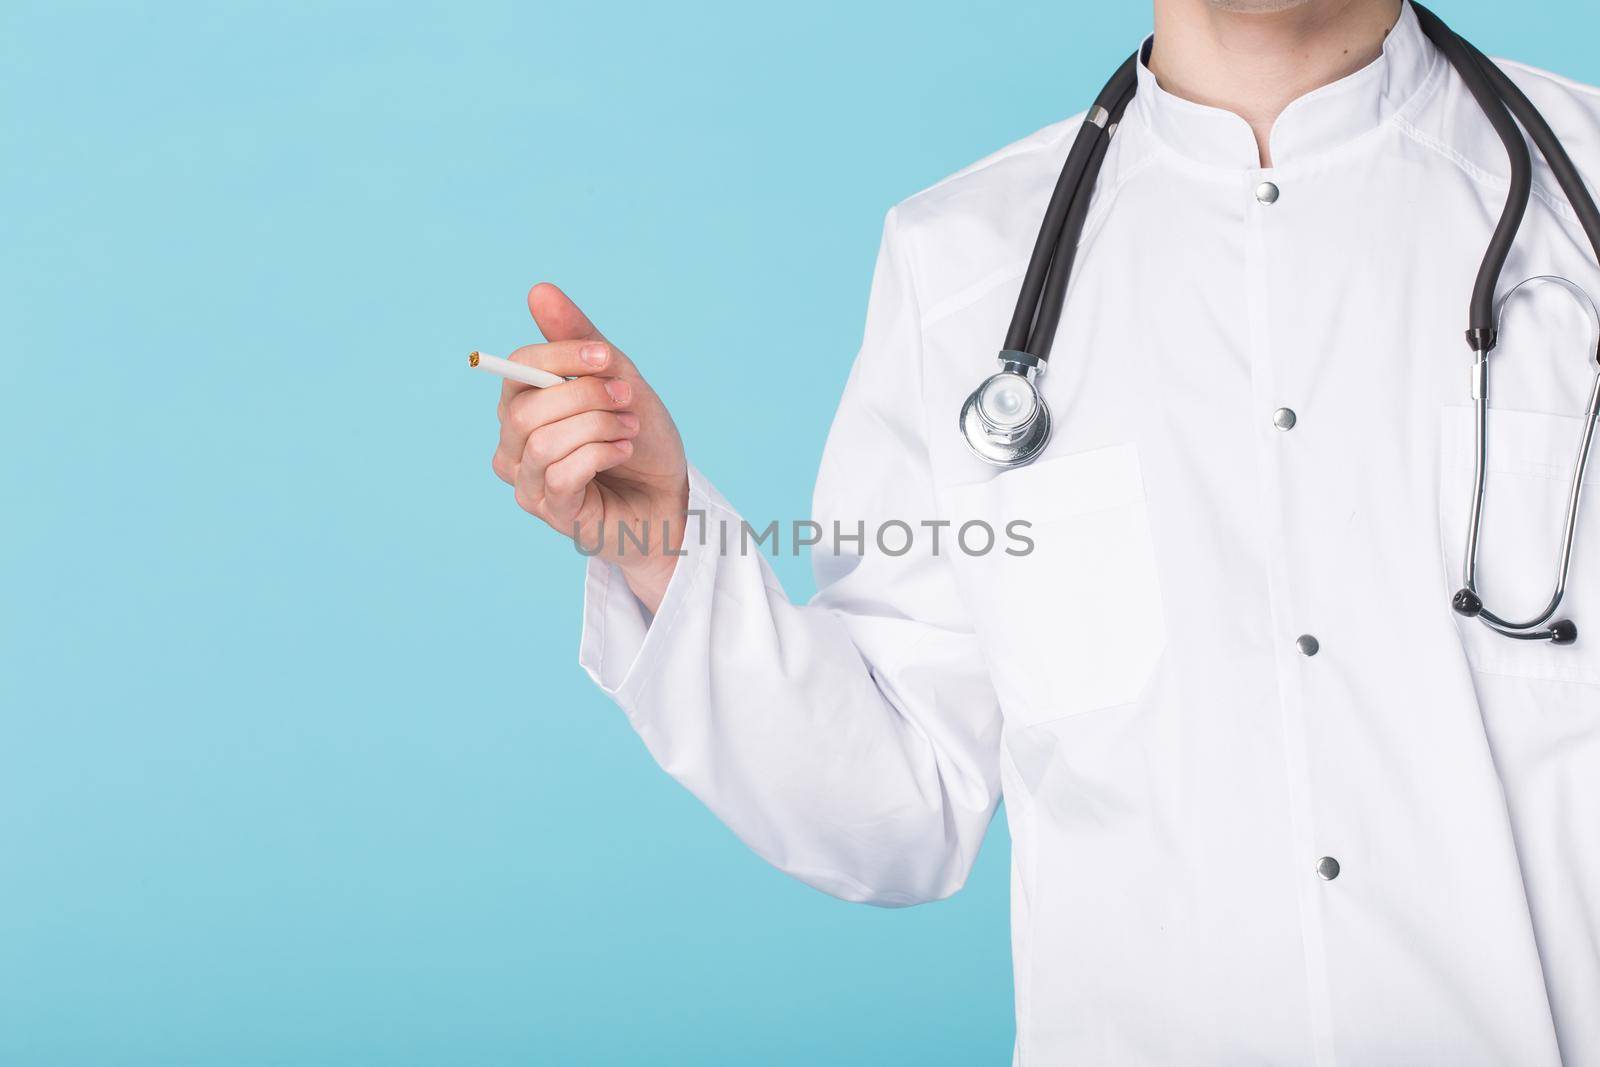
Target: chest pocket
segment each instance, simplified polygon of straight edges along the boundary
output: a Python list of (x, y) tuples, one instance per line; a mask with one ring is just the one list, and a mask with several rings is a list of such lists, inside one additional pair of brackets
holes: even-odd
[[(1478, 589), (1489, 609), (1506, 618), (1528, 619), (1544, 611), (1554, 588), (1574, 465), (1584, 422), (1582, 418), (1508, 410), (1490, 410), (1486, 498), (1478, 561)], [(1568, 646), (1506, 638), (1474, 619), (1456, 619), (1466, 654), (1475, 671), (1498, 675), (1600, 685), (1600, 486), (1593, 460), (1582, 498), (1566, 595), (1554, 618), (1570, 619), (1578, 626), (1578, 641)], [(1440, 514), (1441, 543), (1451, 591), (1462, 585), (1474, 466), (1475, 434), (1473, 409), (1453, 406), (1442, 410)]]
[[(1166, 632), (1147, 506), (1137, 450), (1129, 444), (1048, 459), (997, 475), (985, 482), (948, 487), (940, 493), (953, 527), (981, 520), (1001, 534), (995, 552), (960, 556), (958, 565), (1006, 718), (1013, 725), (1031, 725), (1082, 712), (1136, 703), (1147, 688), (1165, 649)], [(1009, 524), (1033, 544), (1024, 554), (1009, 554), (1004, 547), (1027, 547), (1005, 535)]]

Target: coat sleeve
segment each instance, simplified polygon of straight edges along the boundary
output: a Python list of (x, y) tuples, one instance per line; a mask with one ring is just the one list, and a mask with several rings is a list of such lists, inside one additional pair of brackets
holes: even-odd
[(807, 606), (791, 605), (759, 548), (741, 551), (741, 519), (697, 471), (690, 471), (690, 522), (685, 548), (656, 616), (651, 619), (613, 565), (590, 559), (579, 662), (624, 711), (656, 760), (769, 863), (818, 889), (848, 900), (893, 906), (945, 898), (963, 885), (997, 804), (1000, 719), (996, 699), (952, 574), (947, 529), (935, 552), (930, 521), (936, 519), (921, 392), (920, 324), (910, 266), (891, 210), (878, 256), (864, 339), (829, 436), (814, 499), (814, 518), (823, 535), (813, 554), (819, 592)]

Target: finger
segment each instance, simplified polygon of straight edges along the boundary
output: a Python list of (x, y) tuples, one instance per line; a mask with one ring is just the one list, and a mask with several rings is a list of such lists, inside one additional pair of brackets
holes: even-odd
[(523, 463), (531, 461), (545, 467), (561, 460), (584, 445), (594, 442), (623, 440), (635, 437), (640, 425), (638, 416), (631, 412), (588, 411), (536, 428), (528, 437), (523, 455)]
[[(577, 340), (527, 345), (514, 350), (507, 358), (515, 362), (540, 368), (565, 377), (601, 374), (639, 378), (639, 371), (622, 352), (606, 342)], [(536, 387), (506, 379), (502, 381), (501, 406), (513, 398)]]
[(636, 390), (624, 380), (588, 377), (575, 379), (543, 390), (531, 390), (518, 395), (503, 406), (499, 450), (502, 462), (519, 463), (529, 437), (539, 427), (588, 411), (618, 411), (626, 408), (636, 395)]
[(556, 522), (566, 526), (575, 519), (583, 503), (586, 491), (597, 474), (626, 462), (633, 455), (634, 443), (630, 440), (585, 443), (565, 457), (543, 468), (540, 474), (542, 479), (541, 494), (546, 513)]
[(497, 446), (491, 460), (491, 468), (496, 477), (509, 485), (515, 485), (519, 470), (519, 464), (514, 460), (507, 458), (501, 449)]
[(605, 341), (575, 340), (525, 345), (515, 350), (507, 357), (515, 362), (535, 367), (566, 377), (599, 374), (637, 376), (637, 369), (623, 353)]
[(520, 453), (509, 453), (504, 449), (497, 451), (493, 465), (497, 474), (535, 502), (543, 492), (542, 471), (588, 443), (630, 439), (637, 434), (640, 424), (638, 417), (630, 412), (586, 411), (570, 417), (536, 427), (529, 435)]
[(577, 305), (560, 289), (552, 283), (543, 282), (534, 286), (528, 294), (527, 301), (530, 312), (546, 341), (592, 340), (603, 341), (604, 337)]

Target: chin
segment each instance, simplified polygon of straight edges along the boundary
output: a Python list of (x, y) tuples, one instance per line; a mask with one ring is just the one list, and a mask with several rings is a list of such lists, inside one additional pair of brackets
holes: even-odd
[(1216, 10), (1250, 14), (1263, 14), (1274, 13), (1304, 6), (1313, 0), (1208, 0), (1209, 6)]

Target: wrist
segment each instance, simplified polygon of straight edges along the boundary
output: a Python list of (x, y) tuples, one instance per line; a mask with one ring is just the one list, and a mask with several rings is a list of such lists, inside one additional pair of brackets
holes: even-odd
[(619, 568), (628, 587), (652, 615), (658, 611), (676, 568), (678, 557), (666, 555), (637, 560), (625, 565), (618, 563)]
[(627, 558), (619, 558), (617, 562), (629, 587), (652, 614), (657, 611), (683, 552), (687, 519), (689, 489), (686, 477), (670, 504), (660, 509), (671, 517), (660, 520), (661, 540), (658, 544), (649, 544), (645, 554)]

